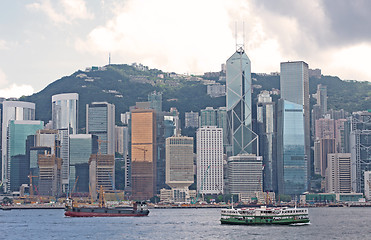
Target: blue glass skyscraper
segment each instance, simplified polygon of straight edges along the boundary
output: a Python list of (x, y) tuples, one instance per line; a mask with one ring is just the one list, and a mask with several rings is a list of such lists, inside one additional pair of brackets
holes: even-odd
[(251, 102), (251, 62), (241, 46), (226, 62), (226, 84), (227, 90), (226, 97), (228, 130), (227, 134), (229, 138), (229, 144), (232, 148), (231, 153), (233, 156), (244, 153), (252, 153), (252, 146), (253, 142), (256, 138), (256, 134), (252, 130), (252, 118), (251, 111), (252, 107)]

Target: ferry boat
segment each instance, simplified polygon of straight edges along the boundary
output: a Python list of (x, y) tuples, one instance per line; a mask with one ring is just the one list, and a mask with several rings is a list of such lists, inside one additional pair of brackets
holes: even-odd
[(220, 220), (222, 224), (241, 224), (248, 225), (271, 224), (306, 224), (310, 222), (307, 208), (270, 207), (262, 206), (259, 208), (240, 208), (236, 209), (232, 207), (233, 208), (227, 209), (221, 209), (221, 218)]

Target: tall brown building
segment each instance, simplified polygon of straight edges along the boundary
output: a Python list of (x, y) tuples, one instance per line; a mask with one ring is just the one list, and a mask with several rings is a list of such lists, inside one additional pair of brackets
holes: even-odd
[(132, 172), (132, 197), (136, 200), (148, 200), (156, 194), (156, 115), (154, 110), (150, 109), (136, 109), (131, 112), (131, 156), (132, 166), (131, 164)]
[(59, 196), (61, 193), (61, 179), (62, 159), (58, 158), (54, 155), (48, 154), (39, 154), (38, 157), (39, 176), (38, 185), (38, 191), (40, 195), (53, 196)]
[(97, 194), (102, 186), (104, 191), (109, 191), (114, 190), (113, 187), (115, 179), (115, 164), (114, 155), (100, 154), (91, 154), (89, 161), (89, 183), (91, 190), (91, 192), (93, 199), (97, 199)]

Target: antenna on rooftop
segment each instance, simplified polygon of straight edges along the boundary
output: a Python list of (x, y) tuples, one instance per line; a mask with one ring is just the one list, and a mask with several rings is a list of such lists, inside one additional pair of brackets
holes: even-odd
[(239, 52), (244, 52), (244, 45), (245, 37), (244, 22), (243, 23), (243, 36), (242, 43), (238, 43), (237, 25), (237, 21), (235, 24), (235, 35), (236, 47), (236, 51)]
[(111, 65), (111, 53), (109, 53), (109, 61), (108, 65)]

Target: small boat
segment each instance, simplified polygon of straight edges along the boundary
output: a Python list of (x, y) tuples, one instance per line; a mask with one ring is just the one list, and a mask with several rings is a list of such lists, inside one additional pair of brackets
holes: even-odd
[(291, 224), (295, 225), (302, 224), (308, 224), (310, 220), (309, 221), (308, 208), (303, 208), (273, 207), (267, 208), (266, 206), (262, 206), (259, 208), (240, 208), (236, 209), (232, 207), (233, 208), (227, 209), (221, 209), (221, 218), (220, 220), (222, 224), (237, 224), (248, 225), (271, 224)]
[(130, 205), (109, 207), (105, 206), (102, 188), (99, 201), (99, 205), (86, 205), (88, 204), (81, 205), (74, 203), (73, 199), (67, 199), (65, 206), (65, 216), (72, 217), (135, 217), (148, 216), (149, 212), (147, 204), (144, 202), (134, 202)]

